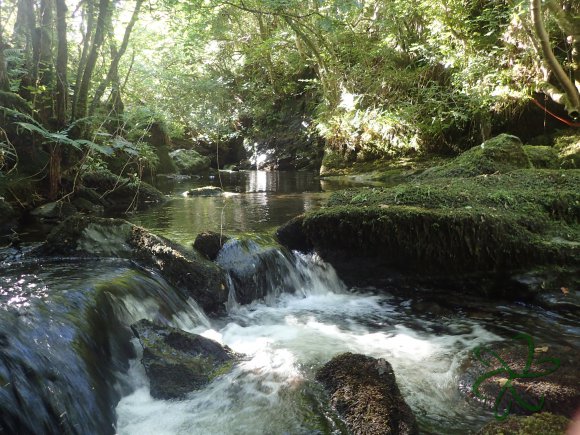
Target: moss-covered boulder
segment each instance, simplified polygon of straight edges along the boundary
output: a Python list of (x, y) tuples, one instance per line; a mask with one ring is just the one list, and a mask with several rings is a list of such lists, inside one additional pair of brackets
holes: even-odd
[(307, 252), (312, 250), (313, 246), (306, 234), (303, 227), (304, 221), (304, 215), (299, 215), (278, 228), (276, 232), (276, 237), (280, 244), (291, 250), (297, 250), (303, 252)]
[(132, 210), (143, 210), (153, 206), (162, 204), (168, 200), (163, 193), (149, 184), (138, 179), (129, 179), (118, 176), (109, 171), (104, 170), (102, 171), (87, 173), (83, 175), (83, 184), (86, 189), (92, 189), (100, 199), (101, 205), (103, 205), (106, 211), (121, 212)]
[(450, 162), (442, 166), (432, 168), (424, 172), (421, 176), (422, 178), (445, 177), (472, 177), (485, 174), (506, 173), (516, 169), (531, 168), (530, 160), (525, 152), (521, 141), (518, 137), (506, 134), (502, 134), (466, 151)]
[(580, 169), (580, 133), (577, 129), (569, 131), (565, 131), (557, 135), (554, 140), (554, 147), (558, 152), (560, 160), (560, 165), (562, 168), (573, 169)]
[(143, 356), (141, 361), (150, 381), (150, 390), (151, 396), (157, 399), (181, 399), (191, 392), (203, 388), (216, 377), (229, 371), (238, 356), (227, 347), (207, 338), (170, 327), (159, 325), (144, 319), (130, 326), (143, 347)]
[(392, 270), (410, 274), (434, 277), (476, 273), (506, 276), (513, 271), (541, 266), (573, 267), (580, 261), (580, 170), (546, 170), (526, 169), (482, 177), (425, 179), (388, 188), (374, 188), (354, 189), (332, 193), (326, 207), (305, 214), (300, 230), (323, 258), (333, 264), (343, 279), (353, 272), (366, 277), (390, 274)]
[(359, 435), (398, 434), (418, 434), (418, 429), (414, 414), (402, 396), (398, 387), (392, 367), (386, 360), (358, 354), (346, 353), (335, 357), (317, 372), (316, 379), (323, 384), (330, 396), (331, 404), (344, 420), (351, 433)]
[(211, 313), (223, 311), (228, 295), (225, 274), (217, 265), (203, 258), (194, 251), (189, 251), (165, 238), (152, 234), (142, 228), (120, 219), (109, 219), (76, 215), (66, 220), (52, 230), (45, 243), (33, 251), (31, 255), (42, 256), (109, 257), (132, 259), (140, 264), (157, 269), (168, 282), (196, 300), (203, 309)]
[(225, 243), (231, 239), (231, 237), (227, 235), (221, 233), (210, 231), (209, 231), (198, 234), (193, 244), (194, 248), (208, 259), (214, 261), (217, 257), (221, 249)]
[(201, 154), (194, 150), (179, 149), (169, 153), (172, 159), (179, 172), (180, 173), (186, 175), (193, 175), (208, 171), (210, 167), (210, 158)]
[(558, 153), (553, 147), (547, 146), (539, 146), (525, 145), (524, 150), (534, 168), (554, 169), (558, 169), (560, 165), (560, 161)]
[(534, 342), (531, 336), (521, 335), (510, 341), (490, 344), (479, 348), (470, 355), (462, 365), (459, 380), (459, 388), (470, 400), (474, 400), (495, 411), (500, 416), (507, 413), (525, 415), (531, 414), (540, 410), (572, 418), (580, 406), (580, 375), (577, 370), (580, 360), (572, 345), (549, 344), (539, 341)]
[(555, 415), (547, 413), (540, 413), (525, 417), (521, 416), (510, 416), (506, 419), (502, 421), (493, 421), (484, 426), (477, 434), (480, 435), (534, 435), (538, 434), (547, 435), (556, 435), (573, 434), (577, 432), (566, 432), (571, 423), (568, 419), (562, 416)]

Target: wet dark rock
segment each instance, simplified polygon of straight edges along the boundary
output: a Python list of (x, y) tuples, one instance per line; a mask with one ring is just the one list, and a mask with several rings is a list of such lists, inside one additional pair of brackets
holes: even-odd
[(299, 215), (289, 221), (277, 229), (276, 233), (276, 237), (280, 244), (291, 250), (297, 250), (303, 252), (308, 252), (312, 250), (313, 246), (306, 234), (303, 227), (304, 219), (304, 215)]
[(286, 280), (291, 276), (293, 268), (292, 264), (283, 251), (278, 246), (262, 245), (251, 240), (242, 240), (232, 239), (223, 245), (215, 262), (229, 273), (235, 288), (236, 299), (239, 303), (246, 304), (269, 295), (287, 290)]
[(369, 435), (380, 434), (417, 434), (418, 430), (414, 414), (401, 395), (391, 365), (383, 359), (377, 359), (363, 355), (347, 353), (335, 357), (317, 372), (316, 379), (323, 384), (330, 396), (332, 405), (342, 417), (353, 434)]
[(142, 228), (120, 219), (108, 219), (77, 215), (66, 220), (55, 228), (47, 237), (47, 241), (33, 251), (31, 255), (42, 256), (109, 257), (115, 257), (132, 259), (143, 265), (156, 268), (170, 284), (185, 291), (198, 302), (203, 309), (209, 312), (218, 312), (223, 310), (228, 294), (225, 281), (225, 275), (220, 268), (193, 251), (189, 251), (165, 238), (152, 234)]
[(131, 210), (143, 210), (156, 205), (164, 203), (167, 199), (163, 193), (147, 183), (136, 179), (129, 179), (118, 176), (108, 171), (99, 171), (97, 172), (88, 173), (83, 176), (83, 183), (84, 187), (95, 191), (101, 199), (106, 211), (112, 211), (123, 212)]
[(96, 204), (82, 197), (77, 198), (73, 199), (72, 203), (76, 208), (79, 212), (96, 215), (102, 215), (104, 212), (104, 206), (100, 205), (101, 204)]
[(233, 364), (238, 356), (227, 347), (199, 335), (189, 333), (171, 327), (158, 325), (144, 319), (130, 326), (143, 347), (143, 355), (142, 362), (149, 378), (152, 397), (159, 399), (178, 399), (183, 398), (190, 392), (201, 389), (209, 383), (216, 377), (231, 370)]
[[(497, 407), (497, 414), (501, 415), (507, 412), (514, 414), (527, 415), (538, 411), (537, 407), (543, 402), (540, 410), (572, 418), (580, 406), (580, 374), (577, 369), (580, 365), (580, 358), (572, 345), (547, 344), (542, 342), (535, 342), (531, 352), (525, 339), (515, 339), (510, 341), (486, 345), (479, 358), (473, 352), (462, 366), (459, 383), (459, 389), (470, 398), (477, 401), (490, 408), (495, 410), (495, 403), (506, 383), (511, 380), (510, 386)], [(532, 358), (531, 367), (526, 371), (525, 366), (528, 358)], [(501, 370), (489, 379), (486, 375), (495, 370)], [(509, 367), (513, 375), (508, 372), (502, 364), (502, 360)], [(476, 391), (472, 388), (478, 381), (482, 381)], [(518, 396), (520, 402), (528, 405), (522, 406), (516, 399), (514, 394)], [(536, 376), (528, 376), (524, 373), (533, 374)]]
[(222, 189), (218, 187), (214, 186), (207, 186), (203, 187), (192, 189), (186, 192), (188, 196), (220, 196), (224, 193)]
[(195, 150), (179, 149), (169, 153), (180, 174), (193, 175), (208, 171), (210, 167), (210, 158), (202, 155)]
[(57, 202), (51, 202), (38, 207), (36, 209), (32, 210), (30, 214), (36, 218), (44, 222), (57, 222), (67, 218), (79, 212), (75, 206), (68, 202), (62, 201)]
[[(571, 422), (567, 418), (549, 413), (540, 413), (529, 416), (509, 416), (506, 420), (500, 421), (495, 420), (489, 423), (476, 433), (479, 435), (511, 435), (528, 434), (557, 435), (564, 435)], [(571, 434), (576, 432), (567, 432)]]
[(17, 214), (13, 207), (6, 201), (0, 196), (0, 238), (6, 234), (11, 234), (13, 229), (16, 224)]
[(212, 261), (216, 259), (221, 249), (225, 243), (231, 239), (231, 237), (224, 234), (211, 231), (209, 231), (198, 234), (193, 244), (194, 249), (195, 249), (202, 254), (207, 258)]

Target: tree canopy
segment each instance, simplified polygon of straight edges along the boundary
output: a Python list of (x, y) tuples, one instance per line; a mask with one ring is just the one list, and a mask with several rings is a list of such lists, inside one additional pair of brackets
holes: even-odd
[(50, 181), (50, 196), (57, 197), (63, 174), (116, 156), (126, 158), (134, 167), (154, 169), (158, 162), (150, 139), (152, 125), (162, 125), (164, 133), (179, 143), (225, 143), (236, 140), (261, 149), (291, 146), (331, 150), (351, 159), (374, 159), (414, 152), (444, 152), (466, 150), (519, 117), (533, 99), (558, 111), (572, 125), (580, 113), (580, 3), (569, 0), (443, 0), (380, 1), (376, 0), (70, 0), (5, 0), (0, 6), (0, 104), (4, 109), (0, 144), (3, 175), (15, 167), (15, 159), (35, 152), (27, 141), (17, 139), (24, 129), (32, 134), (34, 145), (50, 156), (44, 172)]

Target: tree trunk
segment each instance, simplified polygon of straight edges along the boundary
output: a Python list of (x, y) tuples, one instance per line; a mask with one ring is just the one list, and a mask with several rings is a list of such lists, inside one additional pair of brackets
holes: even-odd
[(79, 60), (76, 74), (72, 105), (72, 119), (76, 119), (78, 98), (81, 83), (87, 60), (88, 54), (91, 44), (94, 31), (95, 22), (94, 0), (87, 0), (86, 4), (86, 8), (83, 9), (84, 13), (84, 18), (86, 21), (86, 29), (83, 36), (83, 42), (82, 47), (79, 51)]
[(10, 91), (10, 84), (8, 74), (6, 68), (6, 64), (4, 55), (4, 51), (3, 34), (2, 36), (3, 30), (0, 24), (0, 91)]
[(34, 0), (18, 0), (17, 16), (14, 26), (12, 39), (16, 48), (22, 49), (25, 57), (24, 62), (24, 71), (27, 71), (19, 78), (21, 79), (20, 88), (18, 92), (20, 96), (27, 100), (32, 100), (32, 94), (29, 89), (35, 85), (32, 75), (33, 65), (32, 57), (33, 49), (33, 34), (36, 27), (35, 8)]
[(41, 26), (35, 29), (33, 37), (33, 75), (35, 80), (35, 84), (38, 91), (35, 95), (33, 104), (38, 114), (38, 118), (43, 124), (47, 125), (54, 115), (52, 103), (52, 94), (54, 78), (52, 51), (52, 41), (51, 34), (54, 16), (53, 11), (53, 4), (52, 0), (42, 0), (40, 9), (41, 17)]
[(580, 96), (578, 90), (573, 82), (568, 77), (560, 64), (556, 58), (552, 50), (548, 35), (543, 22), (541, 4), (541, 0), (530, 0), (531, 15), (536, 34), (540, 42), (543, 56), (549, 68), (554, 74), (566, 94), (568, 101), (566, 108), (569, 115), (573, 118), (580, 116)]
[[(143, 0), (137, 0), (132, 16), (125, 30), (124, 36), (120, 47), (118, 50), (113, 45), (112, 50), (113, 54), (112, 59), (106, 78), (101, 83), (95, 92), (90, 108), (89, 113), (91, 115), (93, 114), (101, 99), (106, 89), (116, 76), (118, 82), (118, 67), (121, 59), (127, 48), (132, 30), (137, 20)], [(120, 99), (120, 94), (115, 97)], [(117, 85), (117, 90), (120, 88)]]
[(57, 22), (57, 36), (58, 46), (57, 50), (56, 71), (57, 76), (55, 102), (56, 121), (59, 129), (65, 126), (66, 120), (68, 97), (68, 85), (67, 76), (68, 54), (66, 20), (67, 9), (65, 0), (56, 0)]
[(100, 0), (99, 5), (99, 11), (94, 39), (88, 56), (85, 68), (83, 72), (81, 83), (79, 87), (76, 105), (75, 118), (78, 119), (85, 117), (87, 114), (88, 94), (93, 73), (98, 57), (100, 49), (104, 41), (110, 6), (110, 0)]

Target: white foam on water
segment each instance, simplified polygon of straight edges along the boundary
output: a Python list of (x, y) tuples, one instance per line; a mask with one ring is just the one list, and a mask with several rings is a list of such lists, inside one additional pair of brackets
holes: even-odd
[(305, 423), (312, 410), (303, 392), (313, 378), (314, 371), (337, 354), (351, 352), (384, 358), (392, 364), (403, 395), (416, 413), (433, 416), (437, 419), (462, 419), (469, 410), (457, 404), (457, 384), (458, 368), (463, 356), (477, 345), (500, 338), (472, 321), (456, 320), (462, 325), (455, 334), (430, 333), (428, 325), (418, 331), (404, 324), (404, 318), (395, 305), (389, 303), (391, 297), (359, 293), (348, 293), (335, 277), (312, 278), (313, 288), (292, 294), (285, 294), (246, 306), (232, 305), (228, 316), (219, 327), (209, 328), (203, 324), (180, 324), (187, 329), (217, 341), (247, 356), (231, 372), (216, 379), (203, 390), (192, 393), (187, 399), (179, 401), (164, 401), (151, 398), (144, 372), (140, 364), (134, 363), (129, 374), (135, 385), (134, 392), (121, 400), (117, 408), (119, 434), (248, 434), (303, 433), (317, 430), (316, 423)]

